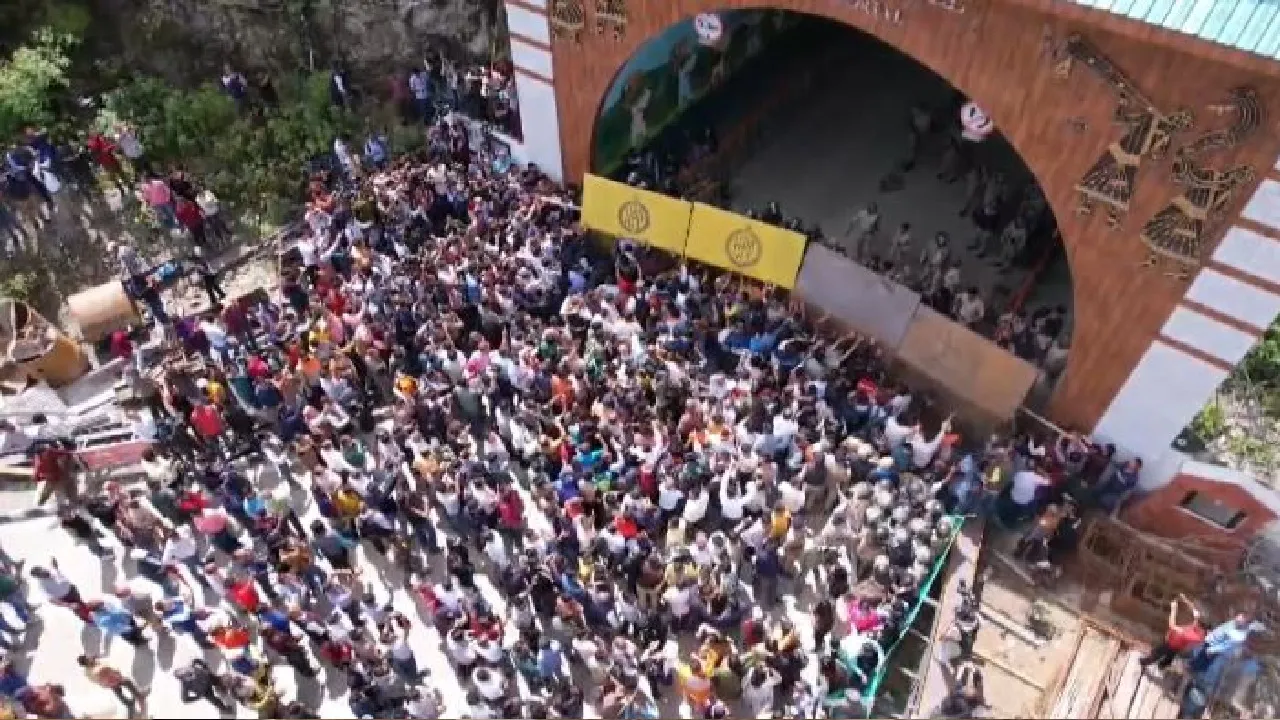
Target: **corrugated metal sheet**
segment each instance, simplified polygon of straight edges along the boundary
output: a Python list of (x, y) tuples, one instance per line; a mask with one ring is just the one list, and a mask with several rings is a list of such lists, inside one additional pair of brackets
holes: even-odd
[(1105, 11), (1244, 51), (1280, 61), (1280, 0), (1068, 0), (1077, 4)]

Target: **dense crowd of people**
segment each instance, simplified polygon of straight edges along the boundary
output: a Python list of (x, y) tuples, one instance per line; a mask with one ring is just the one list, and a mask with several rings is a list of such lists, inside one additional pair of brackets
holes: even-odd
[[(246, 300), (210, 294), (215, 310), (192, 318), (151, 312), (173, 349), (164, 364), (142, 362), (139, 338), (113, 337), (109, 348), (129, 360), (137, 434), (157, 440), (145, 459), (146, 485), (79, 486), (57, 444), (38, 451), (38, 474), (58, 501), (61, 524), (95, 552), (148, 582), (101, 598), (85, 597), (53, 560), (29, 571), (47, 596), (74, 616), (143, 650), (157, 632), (220, 651), (221, 661), (202, 660), (177, 671), (186, 701), (255, 708), (264, 717), (308, 717), (317, 712), (272, 684), (272, 664), (292, 666), (300, 679), (342, 677), (355, 716), (581, 717), (587, 704), (604, 717), (657, 716), (663, 701), (679, 698), (699, 718), (784, 712), (864, 715), (867, 694), (957, 528), (951, 513), (987, 489), (965, 482), (1015, 457), (1011, 444), (963, 449), (949, 419), (885, 375), (873, 344), (808, 321), (781, 291), (652, 255), (624, 241), (605, 252), (579, 231), (572, 197), (532, 167), (499, 169), (459, 123), (434, 125), (424, 153), (362, 168), (360, 177), (315, 177), (301, 236), (285, 258), (278, 293)], [(387, 606), (387, 591), (410, 590), (466, 689), (465, 706), (451, 705), (420, 678), (424, 648), (407, 641), (415, 620)], [(14, 679), (9, 693), (31, 713), (52, 718), (73, 713), (56, 687)], [(88, 655), (81, 664), (130, 705), (144, 703), (147, 689)], [(120, 247), (124, 282), (139, 283), (137, 254)], [(397, 582), (378, 584), (370, 568), (396, 567)], [(217, 602), (202, 602), (195, 588), (211, 588)], [(669, 640), (693, 639), (692, 652)]]
[[(56, 496), (60, 524), (106, 563), (120, 563), (133, 579), (101, 597), (88, 597), (53, 559), (32, 568), (0, 562), (0, 596), (24, 624), (35, 621), (24, 595), (27, 576), (60, 611), (146, 652), (158, 634), (213, 652), (174, 671), (193, 713), (248, 707), (263, 717), (318, 717), (313, 695), (282, 688), (273, 669), (288, 667), (304, 683), (340, 684), (355, 717), (658, 717), (678, 701), (692, 717), (862, 717), (873, 711), (878, 678), (966, 515), (984, 514), (1005, 527), (1026, 528), (1017, 553), (1046, 575), (1072, 547), (1082, 510), (1117, 507), (1137, 485), (1141, 461), (1117, 462), (1114, 449), (1078, 436), (965, 437), (930, 399), (889, 377), (875, 345), (792, 303), (785, 292), (650, 252), (622, 239), (607, 249), (579, 228), (573, 195), (532, 167), (514, 167), (474, 145), (466, 124), (445, 119), (431, 125), (427, 149), (403, 159), (368, 151), (312, 178), (302, 228), (282, 260), (279, 287), (270, 293), (228, 298), (211, 270), (206, 285), (212, 310), (186, 318), (168, 310), (136, 250), (114, 247), (121, 276), (163, 336), (163, 362), (143, 356), (141, 328), (111, 336), (107, 351), (125, 359), (132, 399), (124, 411), (140, 437), (156, 440), (142, 460), (145, 481), (82, 485), (63, 444), (33, 447), (45, 497)], [(60, 684), (29, 684), (14, 661), (0, 662), (0, 692), (18, 712), (53, 718), (78, 714)], [(186, 201), (209, 217), (194, 179), (147, 171), (140, 197), (203, 241), (175, 206)], [(85, 653), (77, 664), (133, 712), (146, 712), (148, 690), (103, 658)], [(939, 714), (967, 717), (983, 708), (980, 672), (966, 663)], [(465, 694), (447, 698), (424, 673), (426, 653), (445, 654)], [(410, 593), (419, 609), (416, 619), (389, 603), (394, 593)]]

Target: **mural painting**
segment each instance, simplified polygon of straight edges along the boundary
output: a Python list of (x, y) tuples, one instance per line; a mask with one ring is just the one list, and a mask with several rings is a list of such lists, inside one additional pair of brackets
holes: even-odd
[[(696, 102), (721, 85), (750, 59), (756, 56), (775, 38), (794, 24), (794, 16), (776, 11), (747, 10), (716, 13), (717, 23), (698, 23), (692, 18), (675, 25), (643, 45), (621, 69), (603, 100), (595, 138), (595, 166), (607, 174), (619, 165), (631, 150), (641, 147), (676, 120)], [(713, 35), (706, 31), (707, 24), (716, 27)]]

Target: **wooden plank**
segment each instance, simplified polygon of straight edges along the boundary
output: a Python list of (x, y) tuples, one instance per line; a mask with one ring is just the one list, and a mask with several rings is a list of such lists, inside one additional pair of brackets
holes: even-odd
[(1101, 707), (1107, 696), (1107, 691), (1117, 671), (1117, 660), (1122, 648), (1121, 643), (1117, 638), (1108, 636), (1105, 654), (1106, 659), (1104, 668), (1090, 698), (1088, 706), (1084, 710), (1083, 717), (1092, 718), (1098, 717)]
[(979, 611), (982, 617), (994, 623), (1023, 642), (1038, 649), (1044, 646), (1045, 641), (1034, 634), (1015, 619), (996, 609), (984, 604), (980, 604)]
[(1130, 718), (1137, 718), (1148, 720), (1159, 717), (1157, 710), (1165, 694), (1162, 684), (1158, 680), (1154, 680), (1144, 674), (1143, 679), (1146, 689), (1141, 706), (1134, 709), (1130, 714)]
[(1128, 710), (1132, 703), (1143, 673), (1140, 663), (1141, 655), (1137, 650), (1129, 650), (1125, 663), (1119, 677), (1119, 681), (1112, 690), (1108, 701), (1104, 706), (1103, 718), (1122, 719), (1128, 717)]
[(982, 663), (993, 667), (1016, 679), (1026, 685), (1042, 692), (1046, 689), (1042, 684), (1013, 667), (998, 658), (984, 654), (975, 650), (973, 654), (975, 658), (979, 659)]
[(1095, 717), (1095, 708), (1105, 688), (1105, 684), (1110, 673), (1110, 661), (1114, 656), (1118, 646), (1118, 642), (1097, 629), (1090, 626), (1080, 652), (1073, 663), (1077, 669), (1077, 677), (1076, 684), (1063, 710), (1063, 714), (1054, 717), (1077, 718), (1083, 719)]
[(1144, 717), (1141, 712), (1147, 701), (1147, 696), (1152, 689), (1150, 681), (1145, 675), (1141, 676), (1132, 702), (1126, 713), (1125, 717), (1130, 719)]
[(1084, 637), (1084, 625), (1076, 629), (1074, 638), (1071, 644), (1071, 651), (1064, 662), (1060, 663), (1048, 688), (1036, 705), (1035, 714), (1039, 717), (1052, 717), (1050, 710), (1056, 703), (1058, 697), (1068, 681), (1074, 662), (1074, 658), (1078, 652)]

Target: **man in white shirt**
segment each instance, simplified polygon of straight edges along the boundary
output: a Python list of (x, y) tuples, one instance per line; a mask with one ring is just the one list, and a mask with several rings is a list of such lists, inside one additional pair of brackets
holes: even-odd
[(678, 625), (692, 611), (691, 590), (684, 582), (667, 588), (662, 597)]
[(404, 706), (407, 716), (416, 720), (435, 720), (439, 718), (444, 705), (442, 695), (438, 688), (417, 687), (410, 690)]
[(854, 259), (859, 261), (866, 255), (866, 245), (868, 240), (874, 239), (879, 229), (880, 215), (876, 203), (870, 203), (855, 214), (845, 231), (845, 241), (844, 246)]
[(720, 492), (721, 516), (731, 525), (735, 525), (742, 520), (745, 510), (756, 498), (756, 484), (749, 482), (740, 485), (739, 479), (728, 476), (721, 478)]
[(665, 477), (660, 485), (658, 503), (659, 509), (668, 514), (674, 513), (684, 497), (684, 493), (680, 489), (677, 480), (672, 477)]
[(954, 311), (957, 321), (971, 328), (981, 322), (985, 315), (985, 305), (976, 287), (970, 287), (956, 297)]
[(783, 480), (777, 484), (779, 495), (778, 503), (794, 515), (800, 512), (804, 509), (806, 493), (804, 487), (787, 480)]
[(704, 485), (693, 490), (692, 494), (686, 499), (683, 511), (683, 518), (688, 526), (693, 527), (704, 519), (708, 510), (710, 501), (710, 493)]
[(1033, 514), (1036, 506), (1036, 498), (1039, 488), (1050, 484), (1049, 479), (1030, 469), (1018, 472), (1013, 475), (1010, 491), (1010, 499), (1016, 507), (1017, 517), (1008, 519), (1015, 522), (1020, 519), (1025, 518)]
[(78, 588), (65, 577), (59, 568), (56, 559), (51, 558), (48, 567), (35, 566), (31, 570), (31, 575), (36, 579), (45, 595), (51, 599), (56, 604), (68, 606), (73, 606), (83, 601)]

